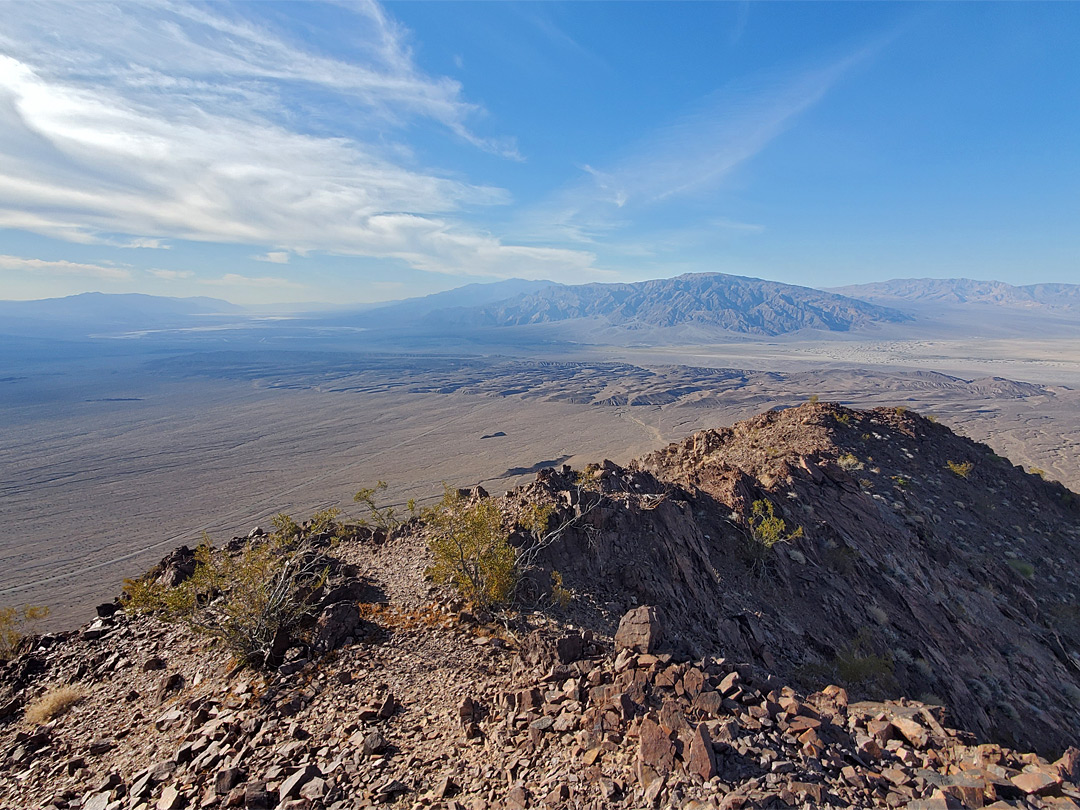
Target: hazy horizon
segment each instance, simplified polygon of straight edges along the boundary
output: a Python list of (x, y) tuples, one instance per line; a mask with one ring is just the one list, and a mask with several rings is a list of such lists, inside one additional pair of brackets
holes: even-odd
[(87, 291), (216, 297), (246, 305), (293, 301), (361, 303), (420, 296), (477, 281), (518, 278), (564, 282), (633, 281), (699, 272), (722, 272), (820, 288), (906, 277), (1069, 282), (1077, 276), (1080, 77), (1073, 68), (1080, 8), (1072, 4), (526, 4), (138, 4), (23, 2), (0, 39), (0, 299), (55, 298)]

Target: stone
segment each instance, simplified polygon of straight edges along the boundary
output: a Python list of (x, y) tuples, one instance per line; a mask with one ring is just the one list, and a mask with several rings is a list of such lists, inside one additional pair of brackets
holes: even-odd
[(615, 646), (617, 651), (627, 650), (638, 653), (652, 653), (663, 640), (662, 628), (656, 608), (649, 606), (641, 606), (626, 613), (620, 621), (615, 637)]
[(160, 682), (155, 693), (155, 701), (159, 704), (164, 703), (167, 698), (172, 694), (181, 690), (184, 685), (184, 677), (178, 672), (173, 672), (163, 678)]
[(362, 741), (361, 746), (364, 756), (370, 756), (374, 754), (380, 753), (387, 747), (387, 741), (383, 734), (378, 730), (373, 730), (364, 737)]
[(90, 796), (82, 806), (82, 810), (106, 810), (111, 802), (111, 791), (103, 791)]
[(233, 767), (219, 770), (215, 776), (214, 790), (219, 796), (229, 794), (243, 779), (243, 772), (238, 768)]
[(1075, 784), (1080, 785), (1080, 750), (1076, 747), (1070, 746), (1054, 764), (1054, 766), (1063, 779), (1067, 780)]
[(705, 782), (717, 776), (717, 765), (712, 741), (705, 723), (698, 723), (692, 732), (688, 757), (686, 765), (688, 772)]
[(309, 781), (314, 778), (321, 776), (321, 772), (317, 766), (308, 764), (295, 772), (281, 783), (278, 792), (280, 802), (299, 796), (301, 788)]
[(1061, 778), (1039, 770), (1021, 773), (1011, 778), (1012, 784), (1027, 794), (1036, 794), (1041, 795), (1054, 792), (1058, 789), (1061, 783)]
[(917, 749), (923, 749), (929, 744), (929, 734), (928, 730), (918, 723), (911, 719), (898, 717), (891, 720), (892, 726)]
[(266, 782), (261, 781), (248, 781), (244, 787), (243, 800), (243, 806), (249, 810), (268, 810), (272, 799), (267, 789)]
[(337, 648), (348, 638), (352, 636), (361, 621), (359, 609), (356, 603), (344, 601), (326, 607), (319, 616), (316, 625), (313, 645), (317, 652), (325, 653)]
[(650, 779), (642, 778), (641, 774), (645, 767), (651, 769), (657, 774), (663, 774), (670, 773), (673, 769), (676, 748), (672, 740), (659, 724), (649, 717), (644, 717), (639, 730), (639, 748), (638, 755), (639, 779), (643, 785), (649, 783)]
[(394, 715), (397, 705), (395, 698), (392, 693), (388, 692), (378, 708), (378, 716), (383, 719), (388, 719)]
[(165, 669), (166, 663), (163, 658), (156, 656), (152, 656), (145, 661), (142, 667), (143, 671), (146, 672)]
[(161, 795), (156, 804), (156, 810), (177, 810), (183, 806), (184, 802), (183, 796), (175, 785), (169, 785), (164, 788)]

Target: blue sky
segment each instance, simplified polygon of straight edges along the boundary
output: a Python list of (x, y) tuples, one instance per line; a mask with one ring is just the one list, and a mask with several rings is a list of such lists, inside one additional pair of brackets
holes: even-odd
[(50, 297), (91, 290), (223, 297), (240, 303), (388, 300), (501, 277), (543, 278), (566, 282), (636, 280), (715, 270), (816, 286), (920, 276), (1080, 282), (1080, 3), (385, 3), (78, 3), (7, 2), (0, 27), (0, 298)]

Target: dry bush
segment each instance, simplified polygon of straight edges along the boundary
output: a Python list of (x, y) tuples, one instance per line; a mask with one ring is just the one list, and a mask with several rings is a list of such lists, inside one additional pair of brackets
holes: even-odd
[(81, 689), (68, 685), (50, 688), (46, 693), (31, 703), (27, 708), (24, 715), (25, 720), (32, 725), (40, 725), (48, 722), (52, 719), (61, 715), (74, 705), (83, 699), (85, 695)]
[[(273, 518), (277, 531), (267, 537), (249, 542), (238, 555), (213, 549), (207, 537), (195, 550), (195, 570), (189, 578), (172, 588), (143, 580), (125, 581), (126, 610), (155, 614), (166, 620), (182, 621), (198, 631), (220, 639), (243, 665), (274, 667), (283, 642), (313, 613), (315, 606), (310, 597), (324, 584), (329, 570), (327, 558), (314, 550), (298, 525), (287, 516), (279, 515)], [(329, 511), (314, 516), (311, 523), (318, 533), (337, 530)]]
[(38, 622), (45, 619), (49, 614), (49, 608), (44, 606), (24, 605), (20, 608), (10, 607), (0, 607), (0, 660), (4, 660), (10, 657), (19, 643), (25, 636), (34, 632)]

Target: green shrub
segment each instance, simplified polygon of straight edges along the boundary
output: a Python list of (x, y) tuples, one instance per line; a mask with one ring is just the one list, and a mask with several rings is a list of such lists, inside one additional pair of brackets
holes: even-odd
[(777, 542), (794, 540), (803, 536), (803, 527), (799, 527), (788, 534), (786, 523), (782, 518), (775, 516), (773, 504), (769, 500), (762, 499), (752, 502), (751, 515), (748, 521), (752, 540), (756, 543), (766, 548), (772, 548)]
[(845, 453), (838, 457), (837, 462), (840, 467), (846, 471), (854, 471), (863, 469), (864, 465), (853, 453)]
[(21, 640), (27, 635), (36, 631), (37, 623), (48, 617), (50, 611), (48, 607), (24, 604), (21, 608), (7, 607), (0, 608), (0, 661), (9, 658)]
[(385, 491), (388, 486), (385, 481), (379, 480), (375, 487), (363, 488), (354, 495), (354, 501), (363, 505), (368, 511), (367, 518), (362, 517), (357, 521), (364, 526), (373, 526), (389, 534), (401, 526), (410, 519), (416, 516), (416, 503), (414, 499), (409, 499), (406, 505), (405, 514), (401, 516), (392, 505), (381, 508), (377, 505), (376, 496), (379, 492)]
[(962, 478), (967, 478), (974, 467), (974, 465), (971, 461), (955, 462), (948, 459), (947, 464), (948, 469), (954, 474)]
[(422, 516), (431, 533), (428, 545), (435, 561), (429, 573), (436, 582), (453, 585), (462, 595), (476, 606), (487, 607), (504, 603), (510, 600), (518, 580), (517, 553), (509, 542), (509, 533), (504, 529), (500, 509), (491, 498), (482, 498), (470, 503), (459, 491), (446, 487), (443, 498), (437, 505), (426, 510)]
[(134, 612), (153, 613), (168, 621), (181, 621), (198, 631), (220, 639), (243, 665), (275, 665), (270, 654), (283, 634), (287, 637), (314, 611), (314, 602), (309, 598), (325, 581), (328, 571), (326, 558), (314, 552), (306, 540), (293, 533), (296, 525), (288, 516), (280, 515), (274, 519), (279, 530), (265, 539), (253, 540), (237, 555), (213, 549), (206, 535), (195, 551), (195, 567), (192, 576), (173, 588), (145, 580), (126, 580), (125, 585), (125, 608)]

